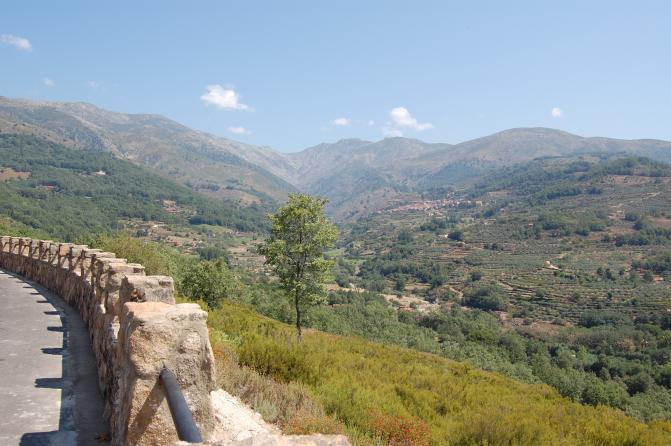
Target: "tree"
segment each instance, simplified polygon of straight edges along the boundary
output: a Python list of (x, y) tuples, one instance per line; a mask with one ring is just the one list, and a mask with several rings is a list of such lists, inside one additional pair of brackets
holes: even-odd
[(507, 310), (508, 304), (507, 299), (503, 296), (499, 287), (496, 284), (482, 285), (478, 288), (467, 290), (464, 294), (466, 305), (472, 307), (481, 309), (487, 311), (503, 311)]
[(323, 286), (333, 262), (325, 259), (322, 252), (332, 246), (337, 237), (337, 230), (324, 214), (324, 207), (327, 200), (304, 194), (289, 194), (287, 203), (274, 214), (268, 216), (272, 225), (271, 235), (260, 247), (259, 251), (266, 257), (265, 264), (270, 266), (279, 279), (281, 286), (292, 301), (296, 314), (297, 340), (301, 340), (302, 317), (306, 307), (318, 303), (324, 296)]
[(182, 280), (181, 288), (183, 293), (193, 299), (200, 299), (204, 301), (212, 308), (217, 308), (221, 305), (221, 301), (225, 299), (232, 299), (241, 293), (241, 286), (237, 279), (232, 274), (223, 260), (220, 259), (215, 261), (202, 261), (193, 263), (186, 271)]
[(453, 231), (452, 231), (448, 234), (448, 238), (455, 241), (463, 241), (464, 237), (463, 231), (458, 229)]

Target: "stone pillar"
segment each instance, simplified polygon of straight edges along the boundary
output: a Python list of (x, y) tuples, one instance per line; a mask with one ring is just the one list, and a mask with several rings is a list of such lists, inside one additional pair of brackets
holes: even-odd
[(159, 381), (159, 375), (164, 366), (170, 368), (176, 375), (186, 399), (204, 438), (208, 438), (213, 430), (214, 418), (210, 392), (216, 388), (215, 379), (214, 358), (209, 342), (206, 323), (207, 313), (196, 304), (171, 305), (163, 302), (125, 302), (122, 308), (115, 368), (118, 381), (116, 400), (111, 422), (113, 446), (170, 444), (178, 439), (162, 386)]
[(108, 307), (108, 312), (113, 312), (117, 315), (121, 315), (123, 306), (127, 302), (161, 302), (173, 305), (175, 304), (174, 293), (174, 280), (169, 276), (157, 276), (127, 275), (122, 278), (118, 294), (118, 298), (107, 303)]

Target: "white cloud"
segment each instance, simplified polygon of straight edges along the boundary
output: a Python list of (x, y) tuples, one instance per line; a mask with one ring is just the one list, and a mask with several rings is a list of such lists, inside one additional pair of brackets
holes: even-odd
[(233, 127), (228, 127), (228, 131), (235, 134), (250, 134), (251, 132), (247, 129), (241, 126), (231, 126)]
[(47, 77), (46, 77), (44, 78), (43, 79), (43, 84), (49, 87), (55, 87), (56, 84), (55, 83), (53, 80)]
[(375, 125), (375, 121), (371, 120), (368, 121), (368, 126), (373, 126)]
[(561, 108), (557, 107), (553, 107), (551, 110), (551, 116), (555, 118), (560, 118), (563, 116), (563, 112)]
[(433, 125), (430, 123), (419, 123), (416, 118), (414, 118), (406, 108), (402, 107), (396, 107), (390, 111), (390, 116), (394, 124), (398, 127), (404, 127), (412, 129), (417, 131), (421, 131), (433, 128)]
[(351, 123), (350, 119), (343, 117), (339, 118), (338, 118), (332, 121), (332, 124), (336, 126), (349, 126)]
[(87, 86), (91, 87), (89, 88), (97, 89), (100, 85), (100, 83), (94, 80), (91, 80), (87, 82)]
[(382, 132), (385, 137), (399, 137), (403, 136), (403, 134), (401, 130), (392, 128), (382, 127)]
[(18, 49), (30, 52), (32, 49), (32, 45), (28, 39), (10, 34), (2, 34), (0, 37), (0, 43), (12, 46)]
[(201, 96), (201, 100), (207, 104), (211, 104), (222, 109), (245, 110), (249, 111), (254, 110), (249, 106), (240, 102), (240, 95), (234, 90), (225, 88), (220, 85), (214, 84), (216, 85), (210, 85), (206, 87), (207, 92)]

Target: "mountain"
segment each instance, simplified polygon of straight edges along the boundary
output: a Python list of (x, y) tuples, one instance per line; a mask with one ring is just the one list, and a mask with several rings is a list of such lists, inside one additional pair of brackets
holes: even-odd
[(277, 175), (285, 176), (291, 167), (285, 157), (272, 149), (245, 144), (194, 130), (161, 116), (148, 114), (127, 114), (108, 111), (86, 103), (70, 103), (17, 100), (0, 97), (0, 133), (17, 133), (32, 134), (72, 148), (109, 152), (120, 158), (150, 167), (170, 176), (174, 180), (213, 197), (231, 199), (244, 204), (281, 200), (295, 188)]
[(639, 140), (627, 140), (597, 137), (582, 137), (560, 130), (545, 128), (517, 128), (500, 132), (484, 137), (468, 141), (455, 145), (450, 155), (463, 159), (475, 159), (503, 164), (510, 164), (522, 162), (541, 157), (554, 156), (566, 156), (584, 153), (606, 153), (629, 152), (665, 161), (671, 160), (671, 142), (647, 139)]
[(493, 169), (529, 161), (537, 158), (595, 153), (631, 153), (666, 162), (671, 161), (671, 142), (656, 140), (626, 140), (606, 138), (586, 138), (558, 130), (545, 128), (517, 128), (457, 144), (430, 144), (414, 139), (396, 137), (374, 142), (352, 139), (345, 139), (332, 144), (321, 144), (287, 156), (295, 166), (294, 175), (285, 178), (301, 190), (326, 196), (331, 199), (330, 212), (338, 218), (346, 219), (383, 209), (396, 200), (403, 199), (404, 194), (420, 192), (432, 188), (445, 188), (479, 176)]
[(288, 192), (299, 190), (329, 198), (329, 213), (338, 220), (349, 220), (384, 209), (395, 203), (410, 200), (427, 191), (442, 191), (475, 179), (492, 170), (540, 158), (593, 153), (631, 153), (671, 163), (671, 142), (656, 140), (626, 140), (596, 137), (588, 138), (549, 128), (516, 128), (457, 144), (428, 143), (415, 139), (397, 137), (374, 141), (348, 139), (317, 145), (295, 153), (283, 154), (270, 148), (245, 144), (194, 130), (161, 116), (146, 114), (127, 114), (108, 111), (86, 103), (41, 102), (0, 98), (0, 133), (18, 133), (34, 135), (72, 148), (102, 151), (147, 166), (196, 191), (218, 198), (233, 200), (242, 204), (258, 203), (272, 204), (283, 200)]

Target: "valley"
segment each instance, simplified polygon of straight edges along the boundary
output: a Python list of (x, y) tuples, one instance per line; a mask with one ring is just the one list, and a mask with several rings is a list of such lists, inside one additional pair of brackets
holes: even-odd
[[(387, 434), (374, 424), (388, 416), (420, 432), (412, 444), (444, 444), (447, 438), (463, 438), (463, 444), (495, 438), (491, 444), (504, 444), (505, 438), (535, 438), (533, 432), (558, 445), (557, 430), (531, 412), (584, 411), (587, 418), (615, 424), (622, 438), (645, 426), (650, 443), (602, 442), (584, 444), (660, 444), (671, 419), (671, 259), (671, 143), (650, 140), (628, 141), (579, 137), (551, 129), (515, 129), (461, 144), (429, 144), (401, 137), (372, 142), (351, 139), (286, 154), (220, 139), (187, 129), (158, 116), (113, 114), (86, 104), (30, 103), (0, 100), (0, 230), (3, 234), (24, 235), (90, 244), (146, 265), (152, 273), (172, 275), (182, 299), (206, 299), (217, 360), (238, 375), (222, 379), (222, 386), (244, 399), (268, 420), (292, 432), (346, 432), (357, 444), (372, 445)], [(307, 343), (295, 344), (286, 325), (295, 322), (292, 309), (257, 249), (270, 230), (266, 214), (275, 210), (289, 193), (299, 190), (330, 198), (328, 210), (341, 231), (335, 247), (324, 254), (334, 263), (323, 297), (325, 305), (314, 305), (306, 313)], [(487, 431), (487, 423), (454, 424), (452, 415), (491, 417), (501, 409), (496, 397), (533, 420), (534, 429)], [(475, 396), (484, 384), (491, 395), (478, 397), (485, 412), (478, 412), (470, 399), (446, 406), (462, 386)], [(363, 362), (380, 376), (356, 374), (350, 348), (362, 353)], [(371, 419), (363, 415), (373, 409), (366, 398), (342, 399), (349, 391), (366, 395), (386, 410)], [(292, 397), (308, 402), (311, 424), (293, 412)], [(570, 418), (560, 422), (582, 431), (597, 428)], [(406, 357), (408, 363), (385, 370), (390, 355)], [(330, 354), (349, 365), (340, 368), (321, 354), (328, 344)], [(193, 289), (193, 277), (207, 278), (207, 291)], [(522, 402), (509, 391), (526, 393), (534, 402)], [(338, 372), (356, 379), (346, 384), (335, 377)], [(402, 375), (415, 384), (409, 387), (397, 380)], [(571, 429), (569, 438), (583, 438), (583, 434)], [(436, 398), (437, 387), (452, 389)]]
[(628, 2), (289, 1), (236, 2), (4, 2), (0, 25), (0, 298), (8, 304), (0, 316), (0, 371), (15, 376), (4, 384), (0, 445), (240, 446), (671, 446), (671, 162), (670, 1)]

